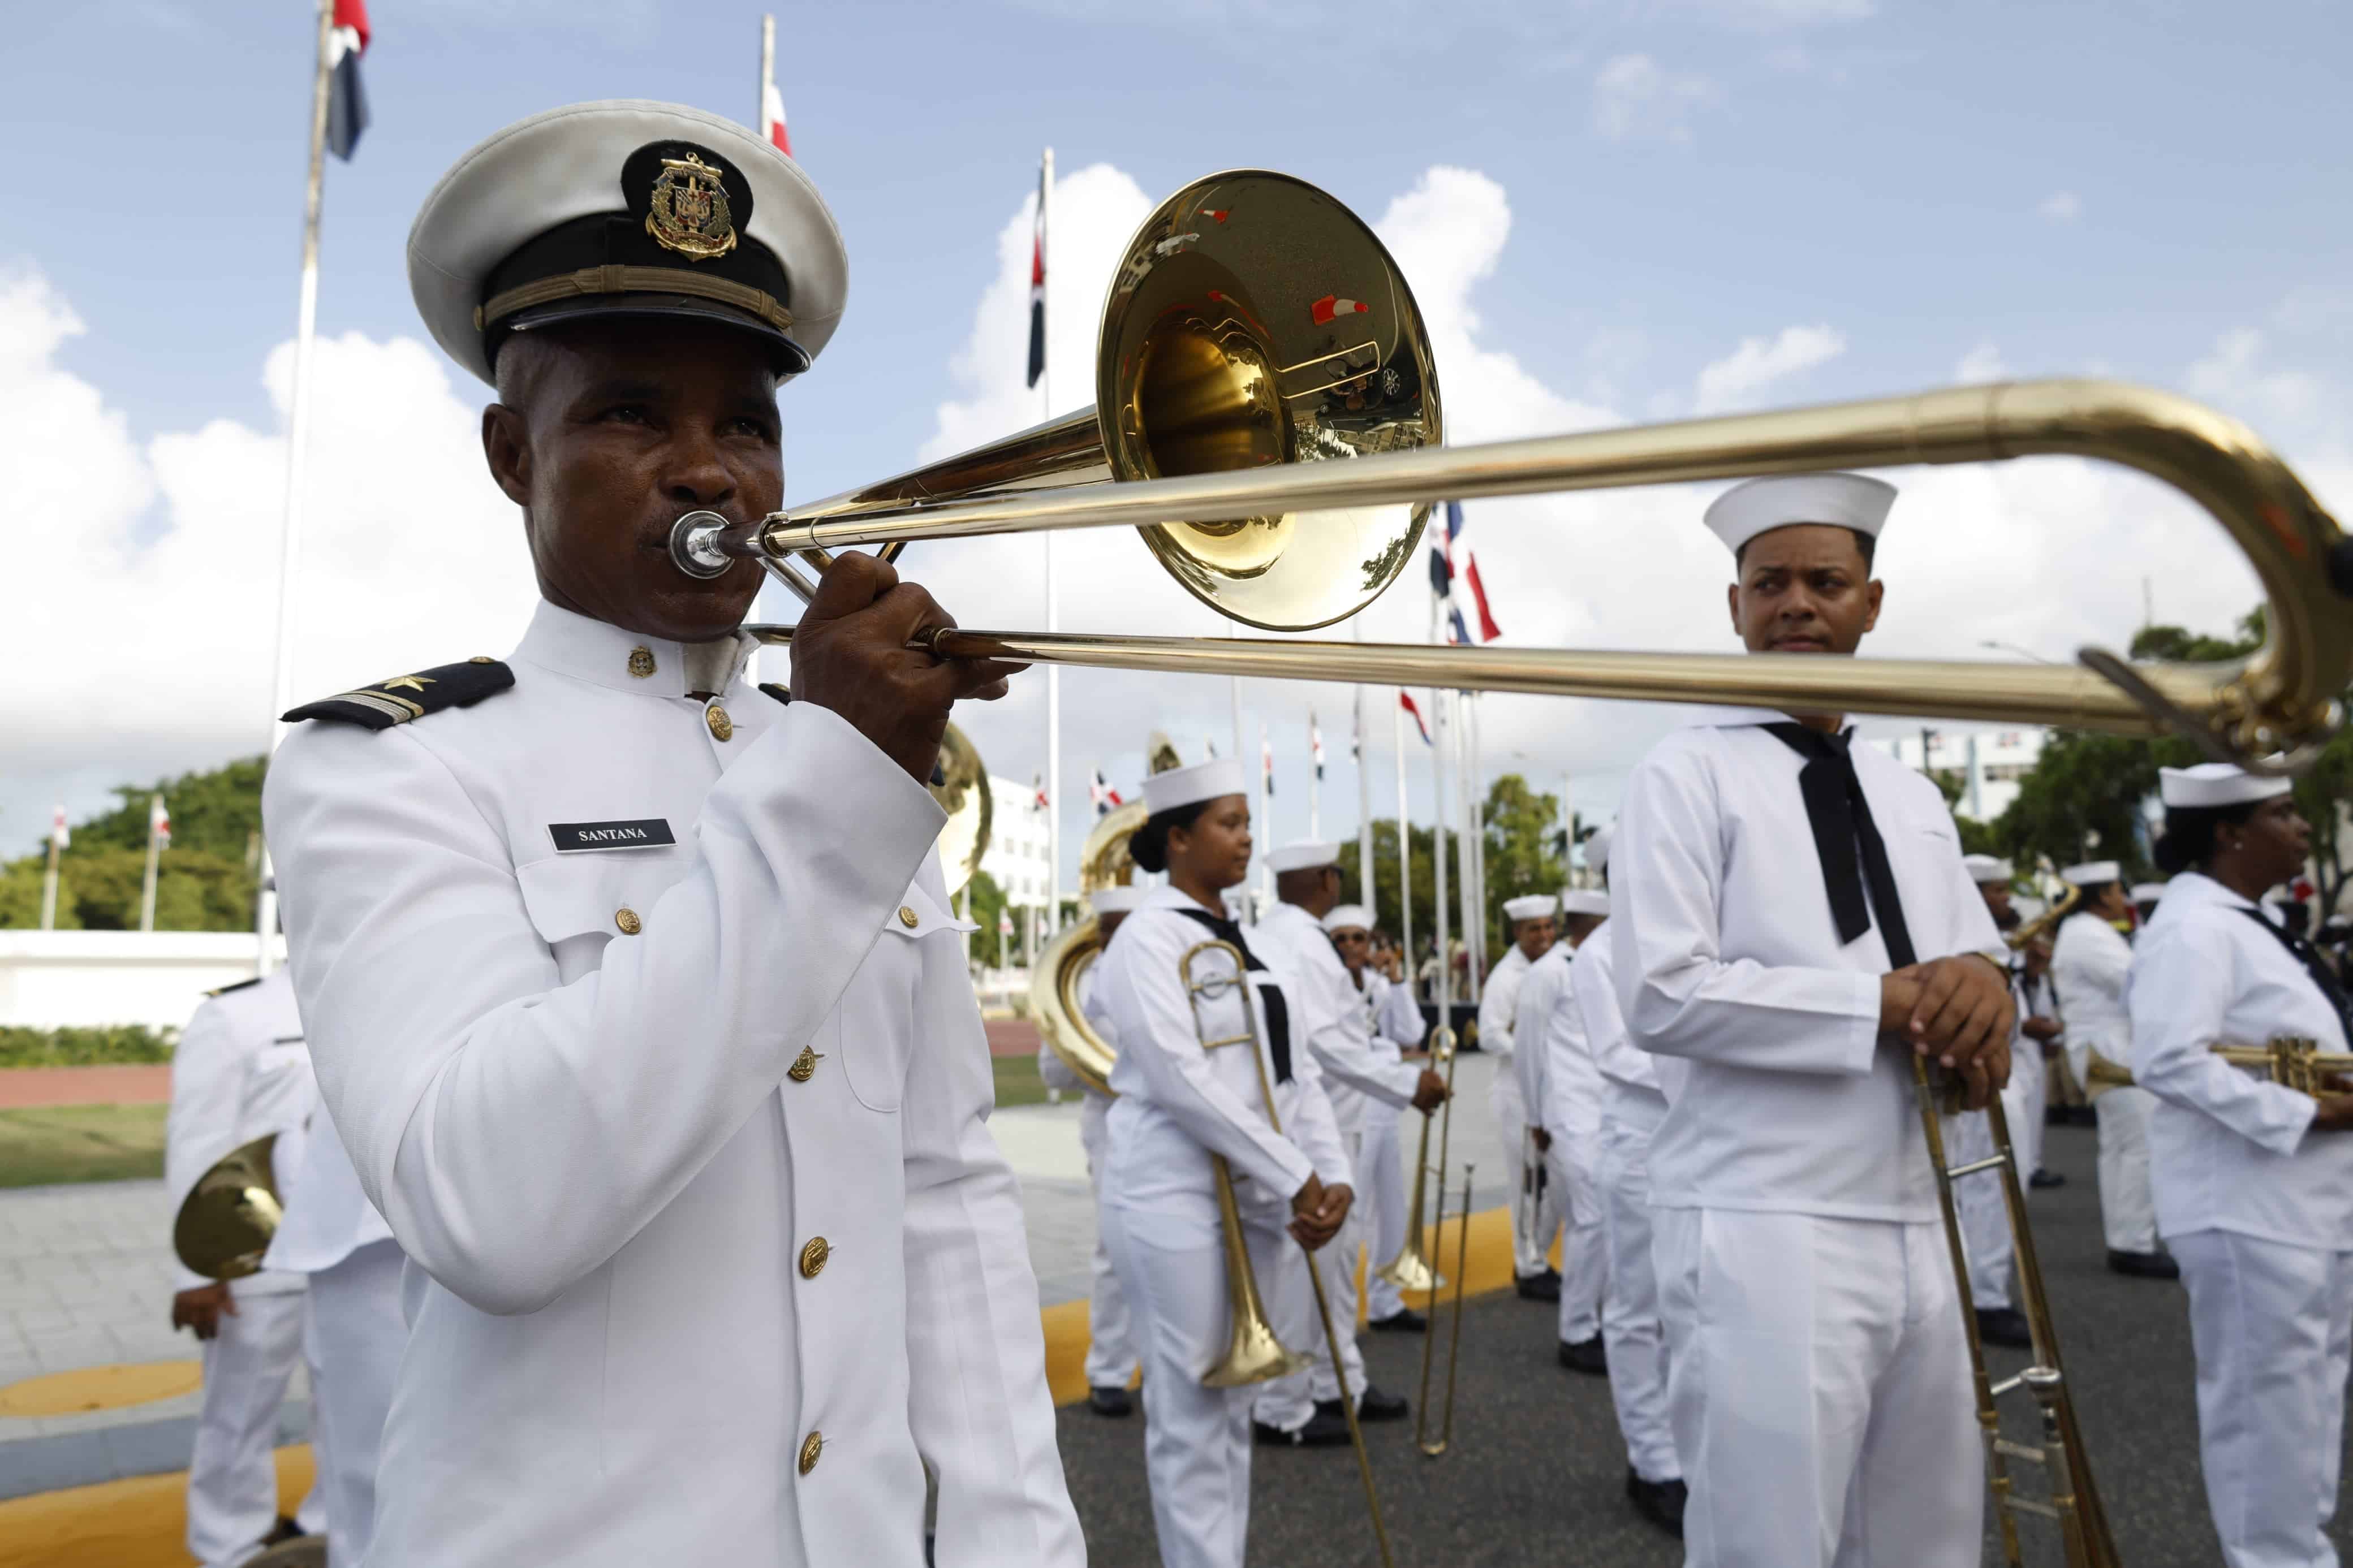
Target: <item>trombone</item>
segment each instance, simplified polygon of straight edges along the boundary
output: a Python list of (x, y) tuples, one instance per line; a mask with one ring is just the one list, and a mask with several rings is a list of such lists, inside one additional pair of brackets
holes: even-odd
[[(1279, 1342), (1258, 1291), (1246, 1245), (1229, 1163), (1222, 1154), (1209, 1155), (1219, 1211), (1229, 1303), (1230, 1337), (1227, 1352), (1201, 1376), (1204, 1387), (1229, 1388), (1284, 1376), (1312, 1365), (1312, 1357), (1286, 1350)], [(1282, 1131), (1248, 986), (1244, 956), (1234, 944), (1213, 940), (1193, 945), (1179, 960), (1179, 974), (1192, 1010), (1196, 1034), (1205, 1053), (1238, 1044), (1249, 1047), (1269, 1123), (1278, 1134)], [(1353, 1394), (1341, 1378), (1340, 1398), (1384, 1568), (1395, 1566)], [(1202, 997), (1217, 998), (1234, 989), (1241, 990), (1242, 1032), (1212, 1038), (1199, 1010)], [(1336, 1375), (1344, 1365), (1324, 1287), (1313, 1253), (1302, 1247), (1327, 1349)], [(1210, 953), (1222, 954), (1231, 967), (1203, 979), (1194, 978), (1195, 962)]]
[(2353, 1074), (2353, 1054), (2321, 1051), (2317, 1039), (2281, 1036), (2262, 1046), (2217, 1045), (2211, 1048), (2214, 1055), (2264, 1079), (2315, 1098), (2336, 1091), (2329, 1080), (2341, 1075)]
[[(1434, 1029), (1429, 1045), (1432, 1064), (1443, 1063), (1447, 1096), (1437, 1110), (1425, 1112), (1408, 1205), (1408, 1233), (1398, 1255), (1380, 1269), (1380, 1276), (1403, 1292), (1423, 1294), (1431, 1318), (1424, 1331), (1415, 1436), (1417, 1447), (1427, 1458), (1440, 1458), (1451, 1445), (1462, 1300), (1466, 1277), (1471, 1168), (1465, 1167), (1462, 1207), (1458, 1218), (1458, 1252), (1451, 1326), (1451, 1339), (1444, 1398), (1444, 1415), (1436, 1441), (1430, 1439), (1430, 1391), (1436, 1336), (1435, 1313), (1439, 1291), (1449, 1282), (1433, 1266), (1430, 1257), (1442, 1229), (1458, 1050), (1453, 1028), (1441, 1021)], [(1433, 1173), (1438, 1179), (1436, 1213), (1429, 1214), (1427, 1184)], [(1438, 1130), (1439, 1155), (1433, 1165), (1430, 1149), (1433, 1123)]]

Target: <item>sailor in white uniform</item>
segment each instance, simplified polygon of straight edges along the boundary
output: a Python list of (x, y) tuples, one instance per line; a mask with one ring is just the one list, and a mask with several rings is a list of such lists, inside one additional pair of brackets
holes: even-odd
[(2133, 949), (2120, 927), (2130, 922), (2132, 912), (2117, 861), (2073, 865), (2061, 876), (2084, 892), (2079, 907), (2059, 925), (2050, 971), (2065, 1023), (2068, 1056), (2076, 1080), (2084, 1086), (2098, 1121), (2098, 1181), (2108, 1268), (2121, 1275), (2168, 1279), (2178, 1277), (2178, 1264), (2160, 1247), (2150, 1184), (2148, 1135), (2157, 1099), (2131, 1079), (2131, 1020), (2126, 1003), (2127, 979), (2134, 963)]
[[(1628, 779), (1610, 856), (1612, 977), (1633, 1043), (1659, 1056), (1668, 1107), (1651, 1145), (1655, 1260), (1668, 1345), (1671, 1422), (1690, 1494), (1684, 1518), (1687, 1568), (1959, 1567), (1978, 1563), (1984, 1485), (1965, 1337), (1914, 1089), (1915, 1053), (1956, 1074), (1978, 1106), (2004, 1082), (2012, 1011), (1998, 933), (1966, 872), (1953, 820), (1935, 784), (1841, 731), (1840, 715), (1720, 710), (1660, 742)], [(1706, 521), (1735, 554), (1732, 624), (1749, 651), (1824, 658), (1852, 654), (1875, 621), (1883, 592), (1870, 568), (1894, 488), (1860, 475), (1810, 473), (1749, 481), (1711, 505)]]
[[(1304, 1004), (1224, 910), (1222, 893), (1245, 882), (1250, 858), (1249, 807), (1240, 763), (1229, 759), (1150, 774), (1144, 785), (1149, 817), (1129, 843), (1137, 866), (1169, 876), (1126, 921), (1101, 961), (1103, 990), (1119, 1044), (1100, 1224), (1129, 1303), (1145, 1363), (1145, 1459), (1160, 1558), (1166, 1568), (1240, 1568), (1249, 1528), (1252, 1387), (1204, 1387), (1202, 1380), (1229, 1345), (1229, 1281), (1212, 1158), (1229, 1166), (1249, 1261), (1278, 1339), (1293, 1352), (1314, 1353), (1317, 1327), (1307, 1274), (1290, 1267), (1286, 1250), (1324, 1248), (1339, 1233), (1351, 1205), (1348, 1163), (1314, 1054), (1300, 1037)], [(1242, 951), (1246, 968), (1239, 976), (1227, 954), (1195, 951), (1219, 941)], [(1254, 1030), (1258, 1059), (1246, 1045), (1220, 1044)], [(1271, 1087), (1281, 1131), (1269, 1115), (1261, 1084)]]
[[(269, 1267), (233, 1281), (212, 1280), (176, 1263), (172, 1324), (193, 1331), (200, 1343), (204, 1382), (188, 1475), (186, 1548), (206, 1568), (239, 1563), (268, 1543), (321, 1532), (326, 1516), (315, 1484), (292, 1520), (280, 1516), (273, 1455), (280, 1411), (302, 1348), (303, 1277)], [(172, 1063), (172, 1094), (166, 1121), (165, 1182), (174, 1215), (211, 1165), (244, 1144), (274, 1133), (273, 1165), (282, 1198), (292, 1194), (301, 1154), (302, 1117), (311, 1095), (311, 1069), (290, 978), (282, 971), (209, 993), (181, 1035)]]
[(429, 195), (409, 239), (412, 290), (438, 344), (498, 391), (481, 423), (488, 468), (520, 512), (543, 598), (513, 655), (415, 670), (304, 706), (269, 772), (263, 806), (319, 1087), (364, 1193), (405, 1250), (407, 1342), (383, 1438), (367, 1568), (613, 1567), (670, 1560), (817, 1568), (918, 1568), (934, 1493), (940, 1564), (1073, 1568), (1085, 1551), (1061, 1475), (1017, 1185), (985, 1124), (994, 1100), (986, 1040), (934, 846), (944, 816), (926, 788), (953, 702), (1002, 692), (1008, 669), (910, 652), (909, 637), (952, 622), (884, 562), (853, 552), (829, 567), (797, 626), (790, 689), (756, 686), (744, 619), (764, 578), (747, 561), (699, 579), (674, 566), (665, 542), (681, 515), (703, 509), (748, 525), (782, 502), (778, 384), (807, 368), (840, 317), (847, 261), (829, 213), (797, 164), (736, 123), (702, 110), (637, 101), (572, 106), (512, 125), (466, 154)]
[[(1128, 1416), (1134, 1408), (1129, 1388), (1140, 1365), (1132, 1335), (1128, 1308), (1101, 1237), (1100, 1226), (1093, 1252), (1089, 1312), (1090, 1344), (1085, 1363), (1091, 1412), (1112, 1419)], [(1049, 1044), (1041, 1043), (1037, 1059), (1041, 1080), (1051, 1089), (1082, 1095), (1080, 1127), (1091, 1192), (1100, 1208), (1111, 1096), (1093, 1088)], [(1105, 943), (1147, 893), (1144, 887), (1121, 885), (1100, 889), (1089, 896), (1090, 908)], [(1107, 1042), (1114, 1039), (1101, 985), (1101, 953), (1078, 981), (1078, 1002), (1084, 1019)]]
[[(1651, 1135), (1668, 1107), (1660, 1085), (1660, 1060), (1630, 1040), (1614, 986), (1614, 952), (1608, 919), (1588, 936), (1570, 974), (1571, 999), (1585, 1025), (1586, 1044), (1602, 1081), (1598, 1175), (1610, 1261), (1601, 1319), (1613, 1405), (1628, 1456), (1627, 1497), (1641, 1516), (1680, 1538), (1688, 1493), (1669, 1417), (1667, 1363), (1654, 1265), (1648, 1166)], [(1615, 829), (1603, 826), (1589, 836), (1585, 844), (1586, 863), (1607, 880)]]
[(1594, 1375), (1608, 1374), (1600, 1317), (1608, 1271), (1608, 1246), (1597, 1174), (1601, 1081), (1588, 1047), (1583, 1020), (1570, 995), (1570, 976), (1584, 942), (1609, 914), (1605, 893), (1569, 889), (1561, 895), (1557, 941), (1530, 969), (1519, 991), (1512, 1067), (1560, 1219), (1561, 1250), (1557, 1360), (1567, 1369)]
[[(1955, 1185), (1955, 1205), (1969, 1268), (1971, 1295), (1980, 1338), (1988, 1342), (2022, 1348), (2032, 1344), (2028, 1322), (2013, 1302), (2014, 1242), (2002, 1190), (1990, 1173), (1960, 1179)], [(2038, 1047), (2020, 1034), (2026, 1020), (2022, 1009), (2012, 1034), (2010, 1079), (2000, 1096), (2015, 1161), (2023, 1159), (2017, 1142), (2029, 1114), (2029, 1082), (2040, 1082), (2041, 1064)], [(2016, 922), (2009, 900), (2012, 867), (2008, 861), (1990, 856), (1968, 855), (1962, 861), (1999, 930)], [(1975, 1110), (1946, 1119), (1948, 1163), (1957, 1166), (1990, 1157), (1995, 1149), (1988, 1113)], [(2019, 1176), (2025, 1183), (2032, 1167), (2021, 1163)]]
[[(1359, 1193), (1364, 1119), (1369, 1103), (1431, 1111), (1445, 1099), (1444, 1080), (1427, 1068), (1413, 1068), (1375, 1049), (1368, 1015), (1322, 921), (1339, 902), (1338, 844), (1311, 840), (1286, 845), (1267, 855), (1279, 899), (1250, 931), (1252, 947), (1283, 976), (1299, 1006), (1292, 1032), (1315, 1058), (1343, 1142), (1350, 1156), (1352, 1188)], [(1254, 1405), (1254, 1435), (1260, 1442), (1316, 1446), (1347, 1443), (1350, 1432), (1339, 1404), (1343, 1381), (1355, 1398), (1359, 1421), (1403, 1420), (1409, 1402), (1370, 1384), (1354, 1332), (1357, 1314), (1356, 1271), (1366, 1238), (1358, 1203), (1332, 1246), (1321, 1254), (1335, 1325), (1341, 1329), (1337, 1371), (1328, 1352), (1317, 1354), (1311, 1371), (1264, 1384)], [(1285, 1258), (1289, 1268), (1304, 1271), (1307, 1255), (1295, 1251)]]
[(2322, 1053), (2345, 1054), (2353, 1023), (2343, 983), (2313, 947), (2277, 926), (2260, 906), (2263, 891), (2299, 874), (2312, 837), (2282, 778), (2256, 778), (2222, 763), (2160, 772), (2168, 826), (2156, 853), (2173, 876), (2137, 954), (2129, 986), (2134, 1077), (2158, 1101), (2149, 1132), (2158, 1221), (2188, 1289), (2195, 1354), (2202, 1473), (2223, 1560), (2232, 1568), (2334, 1568), (2339, 1559), (2326, 1532), (2337, 1505), (2353, 1312), (2353, 1091), (2342, 1075), (2324, 1082), (2317, 1097), (2267, 1080), (2213, 1054), (2217, 1046), (2260, 1047), (2283, 1037), (2312, 1040)]
[[(1407, 1306), (1398, 1287), (1380, 1271), (1402, 1251), (1407, 1229), (1406, 1187), (1399, 1134), (1399, 1108), (1378, 1097), (1367, 1097), (1364, 1106), (1364, 1129), (1355, 1162), (1356, 1199), (1351, 1216), (1368, 1247), (1366, 1300), (1367, 1327), (1380, 1332), (1418, 1332), (1426, 1331), (1426, 1317)], [(1345, 968), (1364, 1014), (1371, 1049), (1382, 1066), (1400, 1066), (1407, 1051), (1419, 1051), (1424, 1023), (1406, 984), (1390, 980), (1373, 961), (1374, 916), (1362, 905), (1339, 905), (1324, 916), (1324, 926)]]
[(1534, 963), (1554, 944), (1557, 900), (1551, 894), (1531, 894), (1506, 900), (1504, 912), (1514, 942), (1488, 975), (1480, 1000), (1477, 1026), (1479, 1048), (1496, 1061), (1488, 1098), (1498, 1142), (1515, 1174), (1513, 1213), (1515, 1284), (1523, 1299), (1558, 1301), (1562, 1279), (1548, 1258), (1560, 1222), (1558, 1206), (1543, 1158), (1530, 1134), (1533, 1127), (1513, 1066), (1519, 991)]

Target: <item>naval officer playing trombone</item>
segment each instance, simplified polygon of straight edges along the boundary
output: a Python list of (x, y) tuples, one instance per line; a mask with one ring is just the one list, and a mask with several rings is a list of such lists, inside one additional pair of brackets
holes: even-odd
[(807, 369), (841, 314), (847, 259), (828, 211), (797, 164), (733, 123), (688, 108), (621, 101), (565, 108), (512, 125), (465, 155), (430, 195), (409, 238), (412, 289), (438, 343), (498, 392), (481, 424), (491, 476), (518, 506), (543, 597), (512, 656), (418, 669), (308, 705), (269, 772), (264, 808), (320, 1089), (364, 1188), (406, 1251), (410, 1339), (384, 1437), (370, 1568), (677, 1561), (849, 1568), (923, 1564), (927, 1475), (935, 1491), (941, 1568), (1072, 1568), (1084, 1550), (1060, 1468), (1016, 1184), (986, 1128), (993, 1093), (986, 1043), (934, 846), (944, 817), (925, 789), (952, 701), (1001, 692), (1008, 669), (908, 652), (910, 636), (951, 622), (927, 595), (871, 557), (845, 556), (799, 622), (789, 691), (751, 684), (752, 640), (735, 632), (762, 580), (749, 563), (693, 582), (664, 552), (670, 522), (695, 509), (745, 523), (776, 508), (782, 492), (777, 384)]

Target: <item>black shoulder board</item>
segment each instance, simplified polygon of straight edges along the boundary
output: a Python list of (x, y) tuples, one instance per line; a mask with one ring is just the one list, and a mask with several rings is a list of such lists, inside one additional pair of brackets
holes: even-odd
[(260, 984), (262, 976), (256, 976), (245, 981), (235, 983), (206, 992), (208, 997), (217, 997), (248, 988)]
[(446, 709), (470, 706), (514, 686), (514, 674), (506, 664), (483, 656), (470, 660), (398, 676), (295, 708), (282, 716), (285, 722), (314, 719), (338, 721), (381, 731)]
[(789, 689), (778, 683), (763, 682), (758, 684), (758, 689), (780, 703), (789, 704), (792, 700)]

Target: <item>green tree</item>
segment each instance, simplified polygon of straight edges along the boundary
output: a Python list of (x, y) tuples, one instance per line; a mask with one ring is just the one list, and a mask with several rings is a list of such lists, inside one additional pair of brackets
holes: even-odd
[(1006, 907), (1006, 894), (989, 873), (976, 870), (965, 890), (969, 918), (979, 927), (972, 935), (972, 953), (984, 965), (993, 968), (1003, 968), (1006, 940), (999, 933), (999, 919)]
[[(1532, 891), (1558, 892), (1567, 875), (1558, 826), (1558, 796), (1533, 792), (1523, 776), (1511, 773), (1493, 781), (1486, 800), (1483, 817), (1487, 889), (1488, 951), (1498, 954), (1506, 937), (1501, 915), (1504, 900)], [(1373, 824), (1374, 895), (1370, 902), (1377, 922), (1393, 936), (1399, 931), (1398, 843), (1396, 821), (1383, 817)], [(1418, 951), (1435, 935), (1435, 856), (1433, 830), (1415, 826), (1409, 834), (1412, 888), (1412, 928)], [(1460, 881), (1463, 857), (1457, 836), (1450, 835), (1448, 862), (1450, 936), (1459, 939)], [(1366, 903), (1355, 841), (1342, 846), (1343, 899)]]
[[(234, 931), (252, 928), (259, 839), (263, 760), (258, 756), (144, 785), (117, 785), (118, 805), (73, 826), (71, 845), (60, 854), (57, 923), (59, 929), (136, 930), (140, 920), (151, 797), (160, 792), (168, 803), (174, 839), (158, 864), (157, 930)], [(37, 927), (47, 858), (45, 840), (28, 855), (0, 866), (0, 927)]]

